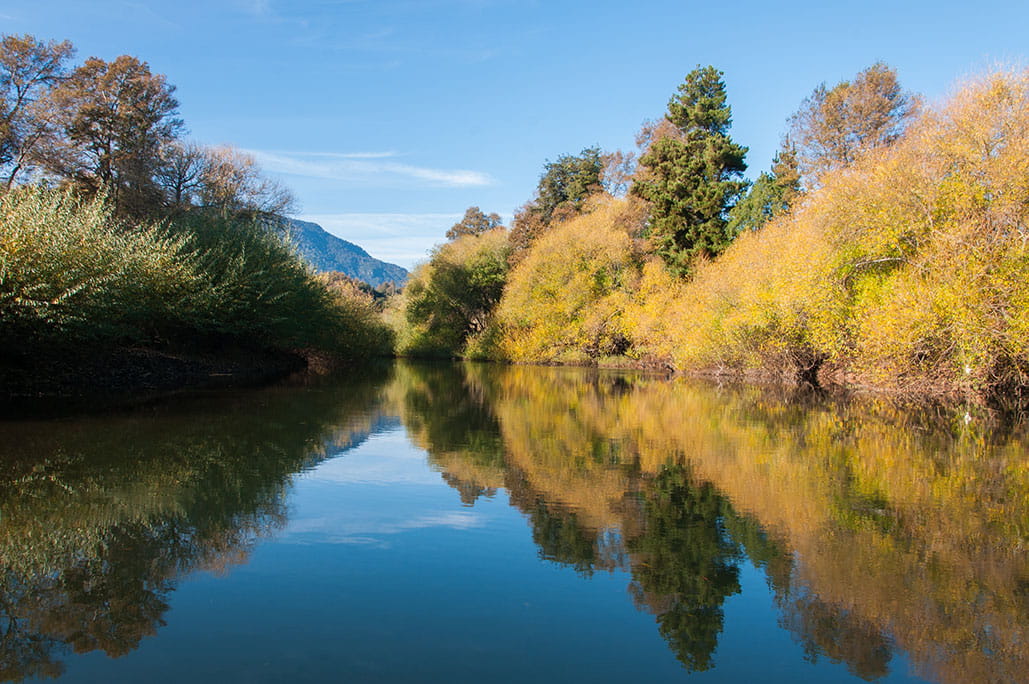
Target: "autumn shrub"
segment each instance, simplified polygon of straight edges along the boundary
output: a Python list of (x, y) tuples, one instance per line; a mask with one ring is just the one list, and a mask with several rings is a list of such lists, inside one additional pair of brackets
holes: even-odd
[(604, 357), (625, 354), (632, 346), (628, 334), (630, 324), (624, 316), (640, 277), (642, 256), (627, 227), (627, 217), (632, 215), (628, 202), (607, 199), (587, 213), (556, 225), (536, 240), (512, 272), (498, 311), (497, 320), (503, 331), (501, 348), (505, 357), (518, 362), (593, 362)]
[(397, 336), (397, 353), (404, 356), (452, 358), (465, 355), (469, 340), (475, 340), (473, 355), (481, 357), (487, 333), (494, 325), (493, 318), (495, 306), (500, 299), (507, 277), (510, 248), (506, 229), (498, 229), (479, 234), (463, 235), (436, 248), (428, 262), (420, 266), (412, 273), (404, 289), (387, 314)]
[(840, 369), (857, 381), (909, 390), (993, 392), (1025, 385), (1029, 368), (1029, 255), (1025, 249), (1029, 211), (1029, 73), (994, 73), (968, 84), (942, 105), (927, 108), (895, 145), (866, 154), (851, 165), (825, 174), (820, 185), (794, 212), (740, 238), (717, 260), (700, 266), (694, 278), (659, 314), (670, 342), (655, 325), (641, 331), (642, 344), (667, 349), (678, 367), (770, 368), (805, 374), (823, 367)]

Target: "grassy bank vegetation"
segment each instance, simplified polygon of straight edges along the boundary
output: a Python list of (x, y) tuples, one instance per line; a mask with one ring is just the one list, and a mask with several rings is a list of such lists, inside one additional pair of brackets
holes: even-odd
[[(756, 372), (812, 380), (829, 378), (911, 392), (1020, 396), (1029, 381), (1029, 72), (996, 72), (965, 83), (944, 101), (930, 107), (902, 91), (889, 70), (877, 64), (850, 82), (817, 89), (791, 122), (790, 134), (772, 169), (749, 188), (698, 218), (701, 191), (682, 193), (688, 172), (674, 166), (704, 126), (683, 123), (684, 89), (672, 100), (666, 120), (643, 129), (639, 159), (624, 196), (613, 190), (626, 155), (609, 156), (587, 199), (558, 197), (554, 220), (541, 226), (537, 211), (531, 239), (518, 234), (526, 212), (517, 215), (512, 236), (512, 267), (490, 319), (488, 344), (473, 345), (478, 355), (518, 362), (565, 362), (656, 361), (682, 371)], [(739, 164), (729, 170), (697, 173), (725, 197)], [(464, 356), (469, 333), (454, 328), (452, 341), (437, 349)], [(872, 104), (883, 113), (882, 126), (869, 132)], [(550, 163), (539, 188), (553, 187)], [(421, 320), (409, 306), (407, 322)]]
[(116, 217), (106, 197), (83, 198), (72, 190), (57, 191), (31, 186), (13, 190), (0, 197), (0, 215), (4, 228), (0, 244), (0, 319), (0, 348), (6, 357), (60, 353), (86, 346), (92, 350), (121, 345), (141, 345), (164, 349), (210, 349), (229, 343), (284, 349), (315, 348), (353, 356), (387, 351), (391, 338), (369, 301), (330, 290), (304, 265), (274, 225), (213, 212), (191, 212), (167, 221), (132, 225)]
[[(282, 356), (317, 351), (347, 358), (390, 353), (393, 337), (367, 293), (318, 278), (293, 249), (280, 217), (293, 205), (289, 192), (263, 176), (252, 157), (229, 147), (206, 148), (183, 138), (173, 86), (135, 57), (122, 56), (110, 62), (92, 57), (73, 69), (67, 65), (75, 50), (69, 43), (45, 42), (30, 36), (1, 36), (0, 45), (0, 367), (14, 394), (33, 393), (32, 383), (67, 373), (70, 384), (105, 381), (104, 374), (139, 374), (119, 350), (148, 353), (152, 359), (193, 355), (236, 355), (249, 364), (274, 363)], [(90, 373), (99, 377), (81, 378), (75, 372), (81, 360), (101, 360)]]

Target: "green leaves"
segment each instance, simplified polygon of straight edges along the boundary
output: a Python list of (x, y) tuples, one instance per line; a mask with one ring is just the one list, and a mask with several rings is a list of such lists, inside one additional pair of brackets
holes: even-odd
[(727, 213), (748, 185), (742, 175), (746, 168), (744, 160), (747, 148), (734, 144), (727, 134), (731, 121), (731, 109), (726, 103), (725, 87), (720, 72), (709, 66), (692, 71), (670, 101), (667, 118), (676, 128), (676, 133), (655, 139), (640, 160), (642, 170), (631, 191), (652, 203), (649, 232), (655, 251), (673, 271), (682, 275), (689, 273), (693, 261), (699, 257), (714, 257), (727, 246), (732, 237), (726, 233)]

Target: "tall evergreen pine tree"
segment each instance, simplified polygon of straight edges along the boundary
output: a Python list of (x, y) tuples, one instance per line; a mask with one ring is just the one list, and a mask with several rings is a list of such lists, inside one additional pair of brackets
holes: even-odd
[(720, 71), (711, 66), (697, 68), (689, 73), (669, 103), (666, 117), (676, 128), (679, 135), (656, 139), (639, 161), (644, 170), (633, 186), (633, 192), (652, 203), (649, 234), (655, 250), (675, 272), (688, 275), (692, 263), (698, 255), (715, 256), (726, 248), (732, 237), (726, 230), (727, 215), (748, 185), (742, 174), (747, 169), (744, 160), (747, 148), (734, 143), (727, 134), (731, 124), (731, 109), (726, 103), (725, 85)]

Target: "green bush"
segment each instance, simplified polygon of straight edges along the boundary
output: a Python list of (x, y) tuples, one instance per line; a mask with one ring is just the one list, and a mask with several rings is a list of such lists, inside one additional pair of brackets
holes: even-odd
[(478, 357), (483, 356), (479, 350), (493, 324), (493, 311), (502, 294), (507, 276), (510, 247), (506, 230), (498, 229), (483, 234), (462, 236), (437, 248), (428, 263), (415, 270), (390, 315), (398, 337), (397, 352), (404, 356), (449, 358), (466, 355), (469, 340), (477, 340), (472, 351)]
[(80, 200), (72, 193), (24, 187), (0, 196), (0, 348), (10, 353), (36, 352), (43, 348), (128, 341), (137, 342), (160, 335), (169, 327), (179, 328), (204, 280), (198, 260), (185, 235), (174, 236), (154, 225), (130, 229), (113, 218), (111, 208), (103, 199)]
[(171, 348), (217, 346), (224, 342), (279, 349), (315, 348), (347, 356), (388, 353), (392, 343), (390, 332), (366, 302), (349, 294), (331, 290), (303, 263), (276, 225), (217, 212), (190, 211), (165, 224), (132, 226), (115, 219), (105, 198), (82, 200), (70, 192), (24, 187), (0, 197), (0, 348), (9, 353), (24, 354), (101, 345), (145, 344)]

